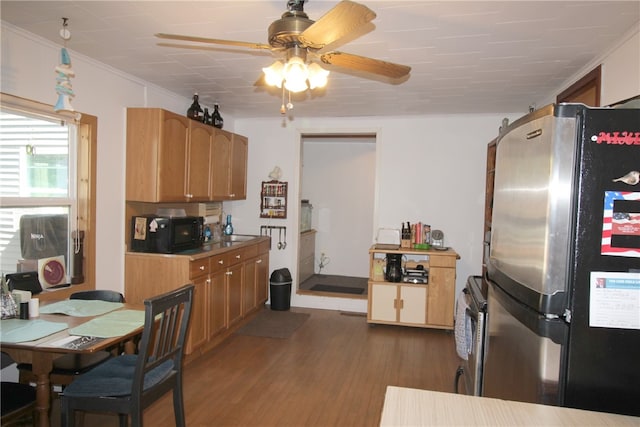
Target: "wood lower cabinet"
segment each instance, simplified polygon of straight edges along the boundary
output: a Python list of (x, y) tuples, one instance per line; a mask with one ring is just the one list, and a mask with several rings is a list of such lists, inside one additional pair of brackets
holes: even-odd
[(257, 310), (267, 301), (267, 291), (269, 263), (269, 238), (259, 237), (253, 242), (243, 243), (228, 249), (220, 248), (194, 256), (151, 254), (128, 252), (125, 257), (125, 295), (127, 302), (140, 303), (145, 299), (180, 287), (188, 283), (193, 283), (195, 288), (191, 319), (186, 351), (187, 355), (208, 350), (215, 346), (244, 323)]
[(269, 249), (267, 243), (264, 249), (259, 251), (259, 255), (245, 263), (242, 302), (242, 310), (243, 316), (253, 311), (267, 300), (268, 291)]
[[(368, 292), (368, 305), (367, 322), (372, 323), (393, 324), (409, 326), (448, 329), (453, 329), (455, 296), (456, 261), (460, 258), (457, 253), (450, 249), (446, 251), (429, 251), (405, 249), (393, 250), (380, 250), (372, 248), (370, 252), (370, 276)], [(420, 264), (428, 273), (428, 284), (422, 284), (386, 282), (381, 274), (381, 262), (388, 253), (403, 254), (407, 259), (406, 263), (414, 267)]]

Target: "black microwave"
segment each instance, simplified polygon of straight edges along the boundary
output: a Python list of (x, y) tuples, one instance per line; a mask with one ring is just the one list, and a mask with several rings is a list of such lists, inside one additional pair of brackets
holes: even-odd
[(191, 216), (183, 217), (166, 217), (154, 215), (132, 216), (131, 227), (131, 240), (130, 247), (132, 251), (139, 252), (162, 253), (174, 253), (201, 247), (203, 242), (203, 234), (204, 218)]

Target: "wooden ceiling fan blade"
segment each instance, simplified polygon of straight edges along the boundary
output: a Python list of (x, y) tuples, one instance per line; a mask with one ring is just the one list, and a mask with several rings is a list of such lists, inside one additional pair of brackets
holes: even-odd
[(269, 45), (260, 43), (255, 43), (239, 41), (228, 40), (207, 38), (202, 37), (188, 36), (162, 33), (158, 33), (154, 35), (159, 38), (173, 40), (213, 44), (227, 45), (231, 46), (244, 47), (254, 49), (263, 49), (270, 50), (273, 48)]
[(395, 79), (401, 78), (407, 76), (411, 70), (411, 67), (375, 59), (341, 52), (333, 51), (320, 55), (320, 59), (324, 63), (365, 72), (379, 75)]
[(305, 46), (315, 49), (320, 49), (336, 41), (376, 18), (376, 14), (366, 6), (347, 0), (343, 0), (337, 5), (299, 35), (299, 41)]

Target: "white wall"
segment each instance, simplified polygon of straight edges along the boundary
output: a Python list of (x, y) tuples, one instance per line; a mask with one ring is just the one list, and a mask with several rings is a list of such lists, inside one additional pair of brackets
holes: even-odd
[[(300, 136), (304, 133), (373, 133), (378, 134), (376, 156), (376, 190), (374, 227), (397, 227), (399, 223), (408, 219), (428, 219), (433, 227), (444, 230), (446, 243), (459, 252), (457, 288), (461, 288), (468, 275), (479, 273), (481, 262), (485, 156), (486, 144), (495, 137), (503, 116), (517, 117), (522, 113), (475, 115), (411, 117), (386, 117), (382, 120), (374, 117), (303, 119), (283, 122), (277, 111), (271, 119), (239, 119), (225, 116), (225, 128), (248, 136), (250, 141), (247, 201), (225, 203), (225, 210), (234, 215), (234, 226), (238, 233), (258, 233), (261, 222), (259, 216), (260, 184), (276, 164), (284, 170), (283, 180), (290, 181), (289, 197), (299, 196), (300, 156)], [(69, 50), (76, 75), (71, 81), (77, 96), (72, 102), (76, 109), (98, 117), (97, 213), (97, 288), (123, 291), (124, 257), (125, 108), (138, 106), (160, 107), (180, 113), (185, 112), (191, 101), (160, 89)], [(1, 35), (1, 90), (6, 93), (51, 104), (56, 101), (54, 68), (59, 62), (60, 47), (2, 22)], [(640, 44), (636, 30), (617, 50), (603, 57), (603, 68), (608, 74), (615, 70), (625, 74), (614, 78), (620, 84), (603, 84), (603, 100), (629, 97), (638, 94), (638, 63), (629, 65), (625, 56)], [(294, 296), (292, 305), (359, 311), (366, 311), (366, 304), (356, 300)], [(287, 266), (296, 277), (295, 263), (298, 243), (295, 234), (284, 251), (271, 250), (271, 270)], [(291, 211), (284, 223), (290, 230), (298, 228), (299, 204), (290, 202)], [(539, 105), (551, 95), (542, 93)]]
[(371, 138), (366, 141), (337, 137), (326, 140), (303, 139), (302, 186), (301, 198), (310, 200), (313, 206), (312, 226), (316, 231), (316, 249), (315, 272), (320, 273), (318, 266), (321, 254), (325, 254), (329, 261), (322, 270), (323, 274), (363, 277), (369, 277), (369, 260), (367, 252), (374, 238), (373, 222), (374, 212), (376, 149), (375, 138)]
[[(300, 144), (301, 135), (309, 133), (376, 133), (376, 189), (374, 227), (399, 227), (402, 221), (429, 221), (433, 227), (445, 232), (445, 244), (451, 246), (459, 253), (457, 285), (458, 290), (462, 289), (467, 276), (481, 273), (486, 151), (487, 143), (496, 136), (503, 117), (514, 119), (523, 113), (502, 114), (412, 117), (386, 117), (384, 121), (372, 117), (303, 119), (295, 120), (282, 127), (281, 118), (267, 119), (236, 119), (236, 130), (249, 137), (250, 142), (248, 180), (257, 184), (249, 187), (246, 201), (231, 204), (235, 223), (241, 232), (252, 232), (260, 227), (256, 213), (259, 207), (259, 183), (277, 163), (286, 175), (281, 179), (289, 181), (290, 209), (287, 219), (282, 223), (290, 229), (298, 229), (299, 203), (291, 198), (299, 194)], [(366, 301), (293, 295), (292, 305), (366, 312)], [(298, 248), (297, 236), (293, 235), (284, 251), (271, 251), (271, 269), (286, 267), (297, 277), (296, 255)]]
[[(124, 292), (124, 229), (126, 111), (127, 107), (158, 107), (184, 114), (191, 101), (120, 72), (79, 54), (68, 48), (75, 76), (71, 81), (76, 96), (71, 103), (77, 111), (98, 116), (97, 180), (96, 221), (97, 226), (96, 269), (96, 287), (100, 289), (110, 289)], [(60, 46), (2, 22), (1, 31), (1, 74), (0, 87), (2, 92), (52, 105), (56, 102), (54, 69), (60, 62)], [(233, 127), (233, 118), (225, 116), (225, 128)]]

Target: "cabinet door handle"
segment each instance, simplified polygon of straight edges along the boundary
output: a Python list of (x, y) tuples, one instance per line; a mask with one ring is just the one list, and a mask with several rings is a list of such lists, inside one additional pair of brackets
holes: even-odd
[(238, 261), (241, 257), (242, 256), (238, 254), (237, 256), (236, 254), (236, 259), (238, 259)]
[(404, 300), (400, 299), (402, 300), (399, 300), (400, 304), (399, 303), (399, 308), (402, 309), (404, 308)]
[(234, 194), (236, 193), (232, 193), (228, 196), (233, 197), (237, 196)]
[(209, 278), (207, 279), (206, 279), (205, 283), (210, 284), (211, 284), (211, 279)]
[(258, 264), (262, 263), (262, 259), (260, 259), (256, 261), (256, 264)]
[(204, 271), (205, 269), (205, 267), (204, 266), (200, 266), (199, 269), (199, 270)]
[(193, 198), (193, 195), (191, 194), (185, 194), (185, 197), (188, 198)]
[(221, 266), (222, 264), (223, 266), (224, 262), (223, 260), (219, 260), (218, 262)]
[(227, 275), (233, 275), (233, 272), (232, 271), (228, 271), (224, 273)]

